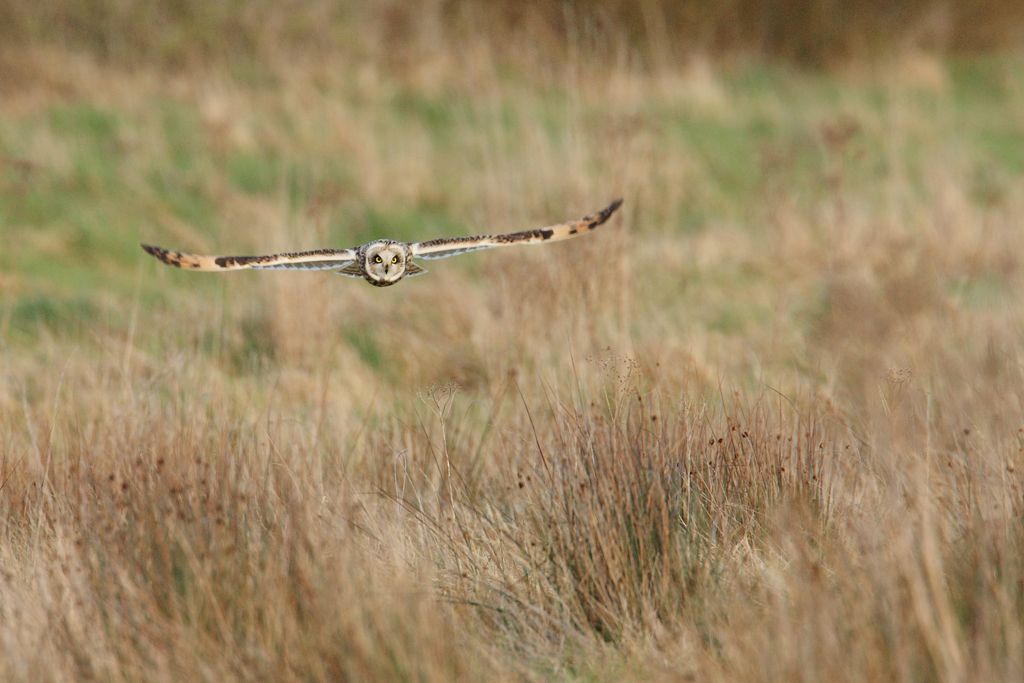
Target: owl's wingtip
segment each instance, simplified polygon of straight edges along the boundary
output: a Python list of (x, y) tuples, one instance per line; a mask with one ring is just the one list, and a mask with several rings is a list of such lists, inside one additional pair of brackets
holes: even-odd
[(171, 252), (161, 247), (140, 243), (140, 245), (144, 251), (165, 264), (181, 268), (182, 266), (181, 254), (177, 252)]
[(612, 215), (623, 203), (623, 198), (617, 198), (609, 204), (606, 208), (599, 212), (596, 223), (594, 223), (589, 227), (593, 228), (608, 220)]

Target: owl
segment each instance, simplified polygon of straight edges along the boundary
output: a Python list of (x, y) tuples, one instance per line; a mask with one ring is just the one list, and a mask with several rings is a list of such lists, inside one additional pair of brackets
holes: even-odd
[(589, 232), (606, 222), (622, 204), (622, 199), (617, 199), (601, 211), (573, 221), (541, 228), (501, 234), (443, 238), (413, 243), (384, 239), (375, 240), (354, 248), (342, 249), (326, 249), (258, 256), (216, 256), (189, 254), (144, 244), (141, 248), (167, 265), (190, 270), (216, 272), (249, 269), (333, 270), (342, 275), (362, 279), (377, 287), (391, 286), (405, 278), (422, 274), (427, 271), (415, 263), (414, 259), (433, 260), (496, 247), (555, 242)]

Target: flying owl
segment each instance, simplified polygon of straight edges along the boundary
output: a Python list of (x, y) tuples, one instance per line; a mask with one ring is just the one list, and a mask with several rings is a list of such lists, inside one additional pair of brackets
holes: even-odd
[(405, 277), (418, 275), (427, 272), (412, 261), (417, 258), (427, 260), (438, 259), (490, 248), (526, 244), (542, 244), (567, 239), (590, 231), (607, 221), (623, 202), (618, 199), (599, 212), (573, 221), (540, 228), (504, 234), (441, 238), (411, 244), (389, 239), (375, 240), (354, 248), (342, 249), (321, 249), (309, 251), (258, 256), (214, 256), (183, 253), (145, 244), (140, 245), (145, 251), (166, 264), (185, 269), (201, 271), (225, 271), (251, 269), (335, 270), (338, 274), (364, 279), (372, 285), (382, 287), (394, 285)]

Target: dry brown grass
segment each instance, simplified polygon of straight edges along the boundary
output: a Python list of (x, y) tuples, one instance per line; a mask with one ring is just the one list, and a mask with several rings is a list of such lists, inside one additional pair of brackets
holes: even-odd
[[(1012, 681), (1024, 677), (1024, 401), (1021, 284), (1024, 98), (1019, 55), (950, 63), (917, 48), (880, 68), (854, 63), (829, 76), (701, 60), (648, 62), (631, 47), (634, 36), (604, 28), (549, 58), (546, 43), (489, 44), (490, 34), (451, 45), (437, 4), (404, 51), (391, 51), (408, 15), (376, 6), (338, 24), (362, 39), (325, 52), (243, 47), (213, 39), (213, 45), (254, 61), (180, 70), (150, 56), (116, 63), (138, 37), (111, 42), (108, 55), (46, 41), (0, 54), (0, 526), (0, 678), (7, 680), (411, 680)], [(567, 245), (431, 263), (429, 275), (383, 291), (324, 274), (250, 273), (215, 279), (162, 268), (135, 248), (139, 238), (191, 249), (252, 251), (524, 226), (586, 212), (619, 193), (627, 198), (621, 216), (593, 236)], [(128, 12), (133, 3), (70, 4), (67, 12)]]
[(354, 3), (350, 0), (225, 0), (213, 3), (191, 0), (139, 3), (122, 0), (38, 0), (30, 4), (8, 3), (0, 7), (0, 34), (9, 44), (59, 43), (119, 64), (156, 63), (178, 68), (208, 61), (264, 60), (269, 56), (361, 53), (383, 56), (387, 64), (404, 69), (435, 49), (439, 40), (450, 44), (482, 41), (506, 58), (540, 53), (560, 57), (575, 49), (613, 46), (612, 53), (621, 56), (623, 47), (647, 61), (676, 63), (695, 54), (746, 55), (818, 66), (922, 49), (940, 53), (963, 53), (1019, 45), (1024, 36), (1024, 10), (1016, 0), (901, 0), (894, 2), (883, 0), (729, 0), (712, 4), (698, 0), (525, 0), (430, 0), (414, 4), (381, 0)]

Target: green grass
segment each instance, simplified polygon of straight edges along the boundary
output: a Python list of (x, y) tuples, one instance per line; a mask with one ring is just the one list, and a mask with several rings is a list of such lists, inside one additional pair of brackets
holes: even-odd
[[(141, 231), (156, 241), (161, 224), (152, 222), (154, 208), (165, 210), (197, 232), (215, 239), (224, 228), (223, 191), (282, 201), (301, 215), (324, 187), (349, 194), (358, 191), (358, 170), (345, 160), (327, 161), (321, 149), (296, 149), (286, 157), (264, 146), (220, 154), (203, 135), (196, 104), (157, 97), (129, 113), (87, 103), (55, 105), (40, 116), (0, 121), (0, 139), (7, 154), (24, 156), (33, 137), (51, 134), (71, 164), (59, 170), (44, 159), (35, 160), (30, 180), (0, 195), (0, 217), (15, 235), (42, 230), (61, 241), (81, 264), (116, 263), (98, 279), (131, 277), (133, 261), (141, 258), (134, 245)], [(752, 66), (733, 70), (723, 82), (738, 106), (725, 117), (676, 107), (654, 107), (648, 111), (658, 146), (692, 164), (707, 181), (699, 188), (685, 188), (676, 224), (683, 233), (704, 229), (725, 220), (748, 224), (763, 218), (758, 207), (766, 191), (792, 186), (809, 201), (816, 201), (831, 170), (840, 169), (847, 187), (870, 192), (878, 177), (894, 171), (886, 168), (876, 129), (858, 110), (886, 120), (894, 107), (917, 109), (924, 118), (935, 105), (935, 97), (895, 99), (871, 84), (848, 83), (776, 67)], [(996, 202), (1009, 178), (1024, 171), (1024, 131), (1012, 120), (997, 114), (1017, 101), (1011, 61), (987, 59), (950, 64), (954, 114), (932, 123), (924, 139), (911, 134), (904, 162), (915, 177), (928, 162), (930, 145), (948, 135), (967, 140), (980, 163), (975, 179), (977, 196)], [(480, 107), (462, 95), (426, 94), (407, 88), (398, 90), (387, 105), (402, 126), (427, 130), (433, 155), (444, 157), (468, 152), (463, 141), (502, 129), (510, 140), (534, 121), (522, 118), (508, 103)], [(328, 214), (330, 242), (344, 245), (386, 235), (401, 239), (463, 231), (468, 227), (441, 201), (428, 198), (412, 204), (346, 202)], [(552, 143), (561, 145), (572, 115), (601, 118), (597, 109), (572, 113), (580, 104), (546, 90), (533, 104)], [(50, 289), (74, 291), (86, 284), (81, 276), (57, 276), (37, 259), (7, 258), (4, 265), (33, 286), (45, 278)], [(833, 151), (822, 141), (820, 127), (845, 116), (858, 126), (848, 149)], [(141, 129), (152, 121), (162, 130), (163, 144), (141, 152), (125, 142), (126, 131)], [(215, 197), (212, 190), (222, 179), (228, 182)]]
[(447, 211), (440, 207), (421, 206), (404, 209), (393, 209), (373, 207), (367, 207), (358, 222), (355, 234), (358, 240), (378, 239), (387, 237), (407, 241), (416, 241), (430, 235), (458, 234), (467, 228), (453, 220)]
[(200, 126), (198, 112), (194, 106), (174, 101), (159, 101), (154, 104), (156, 109), (154, 113), (159, 119), (166, 148), (166, 159), (160, 159), (168, 166), (179, 172), (186, 173), (194, 170), (206, 151), (200, 136)]
[[(14, 300), (12, 328), (23, 338), (45, 328), (67, 336), (82, 333), (73, 311), (108, 307), (107, 298), (141, 290), (147, 301), (166, 300), (193, 288), (212, 293), (221, 283), (160, 270), (137, 249), (140, 239), (186, 248), (197, 246), (167, 231), (166, 214), (217, 249), (252, 249), (243, 225), (228, 216), (227, 205), (248, 197), (284, 206), (300, 235), (315, 208), (323, 224), (319, 237), (301, 236), (296, 246), (347, 245), (382, 237), (410, 240), (478, 230), (446, 197), (474, 172), (465, 164), (485, 162), (473, 141), (487, 140), (513, 159), (523, 151), (506, 145), (539, 124), (551, 149), (565, 151), (580, 120), (604, 127), (612, 122), (598, 100), (572, 99), (556, 87), (531, 92), (512, 74), (508, 100), (480, 103), (463, 94), (424, 94), (406, 85), (383, 104), (394, 118), (379, 131), (397, 151), (403, 137), (426, 136), (428, 153), (439, 162), (436, 195), (410, 200), (361, 198), (363, 177), (355, 160), (319, 147), (260, 142), (240, 149), (218, 147), (204, 134), (198, 104), (187, 99), (152, 98), (125, 112), (87, 103), (53, 105), (32, 116), (0, 120), (3, 153), (32, 162), (28, 172), (7, 171), (7, 191), (0, 193), (0, 217), (15, 246), (0, 253), (0, 265), (28, 291), (40, 291), (57, 302), (34, 318)], [(927, 180), (938, 149), (953, 140), (976, 167), (969, 179), (972, 199), (997, 208), (1012, 194), (1013, 177), (1024, 172), (1024, 136), (1012, 117), (1001, 115), (1020, 101), (1012, 71), (1016, 61), (1010, 58), (950, 63), (950, 92), (897, 92), (870, 82), (847, 81), (775, 67), (749, 66), (727, 72), (722, 82), (733, 105), (727, 113), (650, 100), (642, 116), (664, 157), (682, 159), (702, 181), (668, 189), (681, 197), (666, 225), (681, 235), (703, 233), (727, 223), (758, 232), (765, 230), (774, 196), (783, 188), (801, 210), (812, 211), (841, 192), (844, 204), (884, 201), (882, 178), (904, 174), (924, 199), (932, 192)], [(761, 267), (739, 278), (736, 273), (690, 285), (686, 291), (699, 299), (709, 286), (719, 304), (705, 305), (699, 317), (707, 329), (734, 339), (758, 332), (772, 319), (760, 304), (739, 305), (744, 295), (766, 286), (768, 273)], [(1010, 293), (984, 278), (954, 287), (956, 297), (971, 308), (998, 306)], [(263, 331), (228, 351), (229, 365), (239, 370), (274, 361), (273, 348), (253, 342)], [(885, 150), (888, 121), (896, 116), (917, 122), (902, 138), (898, 160)], [(371, 335), (349, 336), (363, 363), (378, 372), (384, 362)], [(33, 157), (34, 144), (48, 136), (66, 164)], [(475, 262), (449, 266), (466, 277), (478, 278), (487, 270)], [(824, 136), (829, 127), (852, 129), (841, 146), (833, 146)], [(132, 136), (150, 129), (161, 133), (159, 144), (135, 145)], [(668, 307), (676, 296), (671, 285), (663, 297)], [(266, 112), (266, 121), (279, 121), (281, 112)], [(813, 310), (814, 305), (796, 303), (791, 310)], [(815, 317), (798, 316), (813, 330)], [(45, 243), (49, 251), (23, 246)], [(657, 167), (650, 178), (658, 186)]]
[(282, 162), (273, 155), (256, 152), (241, 152), (230, 156), (226, 161), (227, 171), (232, 183), (241, 191), (253, 195), (266, 195), (279, 188), (282, 176)]
[(94, 321), (98, 311), (94, 303), (86, 298), (65, 299), (42, 295), (36, 295), (18, 299), (12, 306), (9, 319), (12, 332), (17, 336), (33, 337), (42, 331), (54, 334), (75, 336), (81, 333)]
[(355, 328), (351, 328), (345, 332), (345, 337), (348, 342), (356, 351), (363, 362), (373, 370), (378, 371), (382, 369), (382, 355), (372, 330), (362, 330)]

